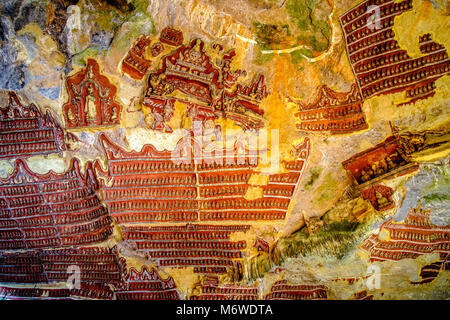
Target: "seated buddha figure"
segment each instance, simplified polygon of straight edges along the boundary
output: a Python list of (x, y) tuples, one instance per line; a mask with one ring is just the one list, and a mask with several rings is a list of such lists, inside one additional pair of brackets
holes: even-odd
[(388, 172), (389, 170), (388, 171), (388, 167), (387, 163), (385, 159), (381, 159), (383, 160), (380, 160), (380, 166), (384, 173)]
[(386, 158), (386, 160), (388, 167), (389, 170), (393, 170), (394, 169), (398, 166), (394, 161), (392, 156), (390, 156)]
[(375, 174), (377, 176), (383, 175), (385, 172), (380, 162), (381, 161), (376, 161), (372, 167)]
[(390, 203), (387, 198), (383, 196), (379, 191), (375, 191), (376, 200), (377, 200), (378, 209), (379, 209), (386, 206), (390, 204)]
[(361, 173), (361, 177), (360, 178), (362, 182), (365, 182), (371, 179), (371, 177), (369, 173), (364, 169), (363, 169)]

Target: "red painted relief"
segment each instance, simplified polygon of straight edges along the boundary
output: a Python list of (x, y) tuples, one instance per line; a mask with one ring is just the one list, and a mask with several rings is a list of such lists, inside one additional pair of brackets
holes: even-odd
[(366, 290), (362, 290), (364, 291), (360, 291), (356, 293), (355, 292), (353, 299), (350, 300), (373, 300), (373, 295), (369, 295)]
[(109, 140), (103, 133), (100, 137), (100, 141), (105, 151), (108, 162), (108, 170), (105, 176), (107, 181), (101, 180), (103, 197), (111, 215), (120, 223), (168, 221), (198, 221), (198, 206), (195, 169), (193, 160), (185, 163), (176, 163), (171, 160), (172, 154), (168, 151), (159, 151), (151, 145), (144, 146), (140, 152), (127, 152)]
[(265, 252), (269, 254), (270, 248), (269, 244), (265, 241), (259, 238), (255, 241), (255, 242), (253, 246), (254, 247), (259, 251)]
[[(219, 76), (219, 70), (212, 65), (210, 58), (205, 51), (205, 45), (203, 41), (198, 39), (191, 41), (189, 46), (181, 46), (173, 53), (163, 58), (162, 67), (158, 70), (150, 75), (147, 90), (147, 96), (151, 97), (153, 95), (159, 96), (166, 95), (172, 92), (176, 89), (186, 94), (206, 103), (211, 103), (212, 99), (211, 86), (220, 86), (218, 82)], [(164, 80), (159, 76), (165, 74)]]
[(138, 38), (133, 46), (130, 50), (125, 58), (122, 62), (122, 71), (126, 73), (136, 80), (140, 80), (144, 77), (148, 70), (151, 65), (151, 61), (145, 58), (145, 52), (151, 41), (150, 37), (143, 35)]
[(368, 252), (370, 261), (383, 261), (388, 260), (395, 261), (408, 258), (414, 259), (421, 255), (431, 253), (439, 253), (441, 258), (441, 262), (447, 259), (450, 252), (450, 226), (440, 226), (432, 224), (430, 220), (430, 211), (420, 209), (412, 209), (404, 220), (400, 222), (394, 222), (391, 217), (380, 227), (380, 232), (384, 232), (388, 234), (390, 238), (385, 241), (380, 240), (377, 235), (372, 235), (361, 244), (360, 248)]
[(297, 160), (284, 163), (287, 173), (269, 175), (269, 184), (263, 187), (263, 198), (248, 201), (244, 197), (249, 186), (249, 180), (258, 164), (258, 155), (245, 148), (242, 153), (234, 149), (221, 151), (215, 150), (207, 154), (202, 154), (202, 149), (195, 139), (189, 136), (181, 139), (173, 151), (159, 151), (151, 145), (146, 145), (139, 151), (127, 151), (110, 141), (103, 133), (100, 140), (108, 160), (106, 172), (96, 165), (97, 172), (101, 176), (100, 183), (104, 200), (112, 217), (123, 226), (125, 238), (136, 243), (136, 249), (145, 251), (162, 266), (176, 267), (193, 266), (196, 273), (224, 273), (228, 267), (232, 266), (234, 261), (241, 258), (241, 252), (246, 246), (245, 242), (229, 242), (230, 232), (246, 231), (250, 226), (240, 225), (217, 225), (216, 227), (207, 225), (188, 225), (160, 227), (130, 227), (135, 223), (162, 222), (200, 222), (215, 221), (234, 222), (265, 220), (284, 220), (291, 199), (300, 180), (310, 151), (310, 144), (308, 138), (294, 149)]
[(174, 110), (175, 99), (166, 99), (168, 100), (154, 98), (147, 100), (147, 105), (152, 107), (151, 108), (153, 119), (152, 123), (149, 124), (149, 127), (153, 130), (155, 130), (169, 133), (173, 132), (172, 128), (167, 124), (174, 115)]
[(0, 286), (0, 300), (4, 299), (11, 300), (78, 300), (82, 299), (95, 300), (113, 300), (113, 291), (107, 286), (82, 284), (80, 289), (63, 289), (27, 287), (14, 287)]
[(444, 260), (441, 260), (422, 267), (419, 275), (421, 279), (420, 281), (415, 281), (411, 283), (416, 284), (421, 284), (428, 283), (432, 281), (437, 278), (437, 277), (441, 271), (449, 271), (450, 269), (450, 259), (449, 261), (450, 254), (447, 254)]
[(394, 37), (393, 25), (395, 17), (405, 12), (412, 10), (412, 0), (408, 0), (400, 2), (394, 0), (384, 1), (380, 6), (381, 19), (380, 23), (381, 29), (374, 28), (370, 30), (367, 21), (373, 12), (367, 12), (367, 8), (374, 2), (370, 0), (366, 0), (343, 15), (340, 20), (344, 33), (347, 53), (355, 75), (360, 90), (364, 99), (377, 95), (405, 91), (410, 103), (419, 99), (423, 99), (434, 95), (435, 81), (439, 78), (450, 73), (450, 60), (444, 46), (432, 41), (430, 34), (425, 34), (419, 38), (420, 51), (424, 55), (419, 58), (412, 58), (408, 55), (406, 50), (402, 50)]
[(183, 35), (182, 31), (175, 29), (171, 27), (165, 27), (161, 32), (160, 37), (160, 41), (166, 44), (173, 46), (179, 46), (183, 44)]
[(418, 169), (418, 165), (411, 161), (409, 155), (416, 150), (408, 150), (407, 141), (396, 134), (387, 138), (381, 143), (372, 148), (357, 154), (342, 163), (343, 166), (361, 189), (368, 187), (384, 179), (392, 178), (397, 176), (406, 174), (414, 171)]
[(180, 296), (175, 283), (172, 277), (163, 280), (153, 268), (150, 272), (145, 265), (139, 273), (135, 268), (130, 268), (121, 285), (116, 286), (114, 292), (117, 300), (180, 300)]
[(66, 83), (66, 88), (69, 97), (67, 102), (63, 106), (63, 111), (67, 128), (75, 128), (93, 126), (106, 126), (118, 124), (120, 120), (120, 116), (122, 107), (116, 102), (115, 98), (117, 89), (106, 77), (100, 74), (99, 65), (94, 59), (88, 59), (86, 67), (77, 73), (67, 78)]
[(322, 285), (297, 285), (289, 284), (287, 280), (279, 280), (273, 284), (271, 288), (269, 293), (264, 296), (264, 300), (327, 300), (327, 288)]
[[(168, 121), (172, 115), (166, 112), (161, 112), (169, 105), (168, 100), (175, 99), (183, 102), (189, 105), (187, 112), (194, 120), (201, 121), (223, 117), (231, 119), (246, 129), (263, 127), (263, 110), (259, 108), (259, 104), (268, 94), (264, 81), (264, 77), (260, 75), (247, 86), (237, 82), (239, 77), (247, 73), (241, 70), (231, 71), (230, 65), (235, 55), (234, 51), (224, 54), (221, 59), (214, 60), (206, 53), (205, 44), (202, 40), (196, 39), (191, 41), (189, 45), (181, 45), (171, 54), (162, 58), (161, 68), (151, 73), (148, 78), (146, 93), (143, 103), (151, 109), (153, 113), (161, 120), (165, 117), (164, 121)], [(224, 48), (216, 44), (212, 46), (219, 54)], [(158, 127), (154, 130), (163, 130), (165, 127)], [(156, 107), (157, 112), (153, 111)]]
[(137, 251), (147, 252), (152, 259), (158, 262), (161, 267), (194, 267), (194, 271), (200, 273), (225, 273), (227, 268), (233, 265), (233, 260), (242, 258), (241, 250), (245, 249), (246, 245), (245, 241), (230, 242), (230, 236), (232, 232), (243, 232), (248, 230), (250, 226), (242, 225), (209, 225), (187, 224), (185, 225), (173, 225), (157, 227), (123, 227), (124, 238), (135, 242)]
[(365, 200), (369, 200), (372, 206), (378, 211), (383, 211), (394, 208), (395, 204), (392, 198), (393, 190), (389, 187), (381, 185), (376, 185), (362, 191), (362, 198)]
[(20, 249), (47, 248), (79, 245), (100, 242), (106, 240), (112, 233), (112, 220), (109, 216), (106, 209), (101, 203), (97, 194), (98, 184), (95, 174), (90, 163), (88, 163), (85, 174), (81, 174), (78, 160), (74, 158), (68, 171), (62, 174), (57, 174), (52, 171), (43, 175), (32, 172), (24, 161), (16, 159), (15, 170), (7, 179), (0, 179), (0, 248), (5, 250)]
[[(288, 173), (269, 175), (269, 185), (263, 187), (263, 198), (248, 201), (244, 197), (249, 186), (249, 180), (258, 164), (256, 153), (246, 150), (244, 154), (223, 150), (221, 156), (212, 151), (209, 158), (202, 157), (200, 145), (194, 139), (187, 137), (180, 140), (174, 152), (158, 151), (151, 145), (144, 146), (140, 152), (124, 150), (102, 134), (100, 138), (108, 160), (108, 170), (104, 173), (98, 166), (98, 172), (104, 176), (101, 183), (104, 200), (108, 206), (110, 214), (120, 223), (168, 221), (179, 222), (206, 221), (279, 220), (284, 219), (288, 206), (302, 175), (310, 150), (309, 140), (298, 146), (296, 150), (297, 160), (284, 163)], [(173, 159), (173, 155), (181, 153), (187, 156), (185, 160), (179, 162)], [(230, 197), (222, 198), (223, 194)]]
[(24, 106), (18, 97), (14, 92), (9, 91), (9, 105), (5, 108), (0, 108), (0, 158), (17, 158), (34, 155), (56, 153), (62, 154), (63, 151), (67, 150), (66, 140), (62, 129), (60, 125), (48, 110), (45, 115), (33, 104)]
[[(264, 83), (264, 76), (260, 74), (247, 86), (243, 86), (238, 83), (234, 92), (223, 91), (221, 97), (217, 99), (214, 107), (215, 109), (215, 114), (223, 116), (234, 121), (245, 129), (253, 128), (258, 129), (264, 127), (264, 118), (263, 120), (264, 111), (259, 106), (260, 102), (269, 94)], [(226, 80), (222, 83), (226, 87), (227, 85)], [(225, 74), (222, 68), (222, 72)]]
[(164, 51), (164, 45), (162, 43), (158, 42), (159, 43), (154, 43), (151, 48), (151, 54), (153, 57), (157, 57), (159, 55)]
[(23, 252), (5, 253), (0, 253), (0, 283), (43, 283), (66, 282), (71, 274), (69, 268), (75, 266), (79, 268), (80, 272), (80, 280), (82, 284), (97, 284), (101, 285), (105, 283), (119, 283), (125, 271), (125, 262), (117, 254), (116, 248), (82, 247), (75, 249), (32, 250)]
[(311, 104), (299, 103), (299, 112), (295, 115), (302, 121), (296, 126), (300, 131), (311, 132), (329, 132), (332, 134), (343, 134), (363, 130), (368, 128), (362, 109), (363, 102), (359, 93), (356, 85), (352, 85), (351, 90), (345, 93), (337, 92), (324, 85), (320, 89), (316, 99)]
[(200, 294), (190, 296), (190, 300), (258, 300), (258, 287), (254, 286), (247, 286), (231, 284), (228, 284), (220, 286), (218, 284), (218, 280), (217, 276), (209, 276), (204, 278), (203, 283)]

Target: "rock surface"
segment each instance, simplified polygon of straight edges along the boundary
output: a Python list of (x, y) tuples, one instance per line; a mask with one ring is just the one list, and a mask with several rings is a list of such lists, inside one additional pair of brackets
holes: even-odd
[[(202, 0), (173, 1), (157, 0), (4, 0), (0, 5), (0, 108), (0, 121), (20, 116), (7, 110), (11, 90), (19, 96), (23, 106), (36, 105), (44, 116), (48, 112), (63, 129), (67, 148), (61, 153), (37, 153), (19, 157), (3, 145), (26, 143), (26, 138), (18, 135), (10, 144), (7, 125), (0, 127), (0, 179), (10, 178), (20, 157), (37, 175), (67, 172), (74, 158), (79, 159), (82, 173), (93, 171), (97, 185), (93, 188), (112, 219), (112, 232), (108, 240), (90, 242), (90, 246), (115, 249), (122, 273), (120, 279), (169, 283), (166, 298), (190, 299), (208, 290), (219, 300), (222, 286), (229, 285), (249, 293), (257, 286), (257, 297), (263, 300), (277, 281), (289, 280), (292, 292), (298, 292), (294, 285), (324, 285), (328, 299), (349, 299), (364, 291), (375, 299), (448, 299), (448, 256), (450, 252), (449, 207), (449, 64), (448, 10), (443, 1), (406, 1), (414, 8), (402, 10), (383, 31), (393, 29), (393, 41), (412, 59), (426, 59), (418, 39), (429, 33), (443, 69), (432, 76), (420, 69), (414, 87), (363, 97), (363, 85), (350, 58), (348, 39), (343, 18), (355, 5), (355, 1), (304, 0)], [(159, 164), (139, 176), (140, 162), (132, 157), (142, 150), (141, 157), (165, 157), (197, 134), (199, 127), (211, 149), (223, 149), (227, 136), (254, 137), (260, 154), (275, 162), (244, 168), (249, 176), (242, 194), (233, 194), (234, 178), (229, 176), (229, 168), (212, 166), (202, 185), (200, 168), (193, 172), (193, 198), (177, 189), (191, 190), (177, 174)], [(417, 207), (427, 211), (434, 225), (429, 237), (443, 229), (442, 248), (435, 251), (431, 240), (416, 258), (373, 260), (360, 248), (365, 239), (382, 233), (382, 224), (392, 217), (399, 225)], [(164, 253), (181, 251), (170, 259), (195, 259), (196, 249), (183, 250), (152, 247), (147, 251), (138, 246), (146, 241), (145, 231), (158, 241), (167, 236), (189, 245), (210, 232), (207, 257), (218, 260), (211, 264), (169, 263)], [(182, 207), (182, 211), (197, 210), (199, 218), (171, 220), (165, 216), (177, 211), (168, 204), (151, 206), (144, 219), (123, 223), (119, 217), (134, 193), (149, 189), (162, 193), (137, 195), (131, 216), (136, 216), (148, 206), (174, 198), (176, 203), (193, 200), (200, 207)], [(272, 187), (276, 189), (273, 198), (288, 202), (282, 210), (272, 202), (263, 203), (262, 213), (284, 211), (282, 219), (256, 218), (223, 218), (201, 219), (202, 212), (221, 212), (228, 205), (242, 214), (254, 210), (238, 201), (254, 203), (267, 198)], [(338, 117), (350, 127), (356, 102), (347, 96), (353, 85), (358, 88), (361, 112), (367, 125), (366, 129), (335, 134), (330, 129)], [(377, 184), (393, 189), (393, 205), (386, 210), (377, 210), (361, 193)], [(137, 181), (122, 188), (122, 195), (109, 196), (123, 174), (130, 179), (147, 178), (163, 171), (154, 185), (139, 189)], [(296, 171), (285, 164), (300, 158), (303, 165), (290, 191), (278, 191), (293, 181), (275, 179)], [(333, 116), (316, 128), (299, 130), (300, 122), (313, 117), (310, 111)], [(0, 287), (48, 288), (49, 283), (26, 284), (0, 277)], [(6, 214), (0, 218), (0, 240), (7, 243), (11, 226), (5, 220), (20, 220)], [(0, 245), (0, 269), (4, 264), (1, 255), (30, 253), (31, 248), (8, 248)], [(324, 84), (340, 97), (314, 104)], [(424, 267), (434, 263), (442, 264), (435, 277), (425, 284)], [(378, 288), (366, 284), (373, 265), (382, 279)], [(222, 241), (244, 245), (240, 250), (213, 247)], [(129, 166), (113, 173), (113, 163), (119, 159)], [(0, 183), (2, 207), (6, 200), (6, 183)], [(314, 105), (304, 119), (300, 119), (303, 105)], [(69, 126), (70, 117), (80, 117), (82, 125)], [(406, 162), (392, 165), (387, 161), (396, 155)], [(407, 99), (409, 89), (418, 91), (419, 99)], [(375, 200), (382, 208), (388, 199), (379, 194)], [(212, 195), (201, 194), (221, 181)], [(59, 280), (51, 286), (66, 289), (66, 282)], [(90, 69), (89, 58), (99, 65), (98, 72)], [(362, 180), (362, 171), (373, 172), (367, 180)], [(103, 135), (115, 146), (109, 152)], [(369, 52), (367, 43), (356, 51)], [(375, 71), (374, 80), (387, 75)], [(220, 232), (209, 229), (210, 225), (222, 228)], [(224, 258), (230, 251), (237, 255), (232, 258)], [(185, 233), (178, 233), (177, 227), (187, 228)], [(253, 147), (248, 139), (243, 149)], [(213, 266), (217, 272), (200, 269)], [(313, 294), (299, 298), (321, 298)], [(13, 204), (4, 204), (12, 213)], [(228, 229), (244, 225), (247, 229)], [(269, 137), (264, 145), (263, 134)]]

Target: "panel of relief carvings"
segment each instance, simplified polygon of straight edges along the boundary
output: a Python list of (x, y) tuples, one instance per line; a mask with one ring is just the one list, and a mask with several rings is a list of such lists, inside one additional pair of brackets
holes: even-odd
[(444, 1), (392, 0), (328, 1), (229, 1), (225, 4), (213, 1), (45, 1), (33, 4), (20, 0), (2, 3), (0, 78), (0, 299), (17, 300), (208, 300), (447, 299), (450, 244), (450, 219), (448, 215), (449, 109), (448, 5)]

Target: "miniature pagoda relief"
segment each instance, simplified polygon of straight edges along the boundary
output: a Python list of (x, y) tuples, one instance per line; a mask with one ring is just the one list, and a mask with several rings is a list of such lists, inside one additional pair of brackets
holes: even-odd
[[(213, 44), (211, 49), (207, 50), (205, 42), (199, 39), (192, 40), (186, 45), (181, 45), (180, 41), (175, 42), (163, 41), (164, 37), (162, 32), (160, 41), (177, 47), (174, 51), (163, 57), (160, 63), (161, 67), (149, 73), (147, 80), (147, 85), (143, 104), (150, 108), (155, 119), (150, 125), (152, 129), (171, 132), (171, 128), (167, 128), (164, 123), (170, 120), (173, 112), (173, 105), (176, 100), (188, 105), (186, 112), (194, 121), (212, 119), (223, 117), (234, 121), (245, 129), (258, 129), (264, 126), (264, 112), (259, 106), (261, 102), (268, 94), (263, 75), (259, 75), (249, 84), (238, 83), (238, 78), (247, 75), (246, 71), (240, 70), (231, 71), (231, 64), (235, 55), (234, 49), (225, 53), (221, 45)], [(212, 50), (217, 55), (222, 55), (214, 60), (212, 54), (207, 53)], [(182, 33), (178, 38), (182, 41)]]
[(405, 219), (399, 222), (393, 221), (391, 218), (381, 225), (378, 235), (373, 234), (360, 245), (360, 248), (368, 253), (370, 261), (399, 260), (409, 258), (415, 258), (421, 255), (435, 252), (439, 254), (440, 262), (445, 262), (446, 269), (450, 266), (446, 263), (450, 250), (450, 227), (446, 226), (439, 226), (432, 223), (430, 219), (430, 211), (419, 208), (413, 208)]
[(77, 73), (67, 78), (66, 83), (66, 88), (68, 95), (68, 100), (63, 106), (63, 111), (66, 124), (66, 127), (70, 129), (75, 128), (103, 126), (109, 126), (119, 124), (122, 107), (116, 102), (116, 87), (104, 76), (100, 74), (100, 68), (97, 62), (93, 59), (88, 59), (86, 67)]
[[(107, 285), (121, 281), (125, 266), (125, 261), (120, 259), (115, 248), (102, 248), (94, 246), (103, 243), (110, 238), (113, 232), (112, 220), (97, 194), (98, 184), (92, 166), (88, 163), (85, 173), (81, 173), (78, 159), (73, 159), (69, 170), (62, 174), (57, 174), (53, 172), (43, 175), (32, 172), (24, 161), (17, 159), (14, 173), (6, 179), (0, 179), (1, 204), (0, 225), (0, 267), (1, 271), (0, 282), (8, 284), (21, 283), (33, 284), (19, 289), (7, 285), (0, 289), (6, 298), (42, 297), (51, 296), (57, 299), (72, 298), (113, 299), (113, 293)], [(70, 289), (36, 289), (36, 285), (66, 281), (68, 272), (75, 265), (80, 271), (80, 288)]]
[(73, 159), (69, 170), (63, 174), (57, 174), (53, 172), (43, 175), (32, 172), (24, 161), (17, 159), (14, 173), (6, 179), (0, 179), (0, 185), (2, 209), (2, 218), (0, 222), (0, 248), (9, 250), (43, 248), (47, 248), (87, 244), (105, 241), (112, 233), (112, 220), (97, 194), (98, 184), (92, 166), (88, 164), (85, 175), (81, 175), (78, 159)]
[[(146, 59), (145, 54), (147, 47), (151, 44), (151, 39), (143, 34), (142, 36), (138, 38), (133, 46), (130, 50), (125, 58), (122, 63), (122, 71), (126, 73), (131, 77), (136, 80), (141, 80), (145, 75), (147, 71), (151, 65), (151, 61)], [(157, 51), (152, 50), (152, 54)]]
[(319, 92), (315, 100), (311, 104), (298, 103), (299, 112), (294, 115), (301, 121), (297, 126), (298, 130), (308, 132), (329, 132), (332, 134), (341, 134), (364, 130), (368, 128), (362, 108), (363, 101), (356, 85), (354, 83), (349, 92), (344, 93), (334, 91), (325, 85), (319, 88)]
[(44, 114), (33, 104), (28, 106), (24, 106), (15, 92), (9, 91), (9, 103), (7, 107), (0, 109), (0, 158), (16, 158), (42, 154), (58, 153), (62, 155), (63, 151), (67, 150), (66, 138), (62, 128), (49, 111)]
[(160, 37), (160, 41), (165, 44), (167, 44), (171, 46), (179, 46), (183, 44), (183, 35), (182, 31), (176, 29), (169, 26), (164, 28), (161, 32)]

